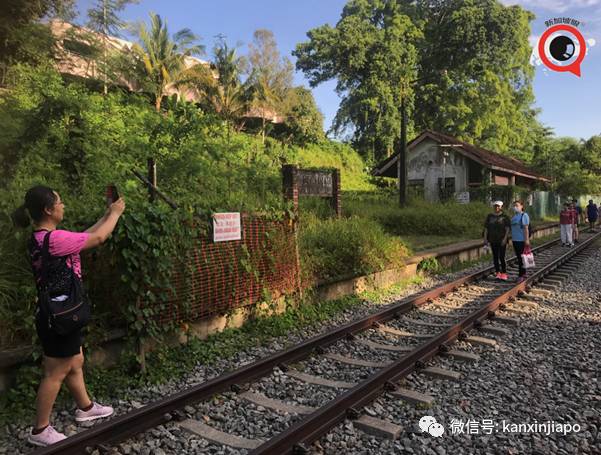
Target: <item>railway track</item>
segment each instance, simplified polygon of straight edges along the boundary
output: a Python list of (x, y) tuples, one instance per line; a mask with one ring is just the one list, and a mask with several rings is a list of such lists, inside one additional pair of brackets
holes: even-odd
[[(431, 397), (398, 382), (411, 374), (457, 381), (458, 373), (444, 368), (428, 367), (427, 362), (438, 355), (454, 361), (474, 361), (479, 358), (472, 352), (452, 348), (456, 340), (476, 344), (494, 345), (495, 340), (489, 336), (503, 336), (516, 321), (508, 316), (498, 316), (497, 312), (521, 312), (520, 300), (542, 295), (566, 276), (559, 268), (569, 271), (578, 255), (599, 238), (601, 234), (582, 233), (580, 244), (570, 249), (562, 248), (556, 240), (534, 249), (537, 266), (521, 284), (491, 280), (492, 266), (462, 277), (438, 287), (404, 299), (380, 311), (305, 341), (295, 346), (95, 426), (54, 445), (34, 452), (41, 454), (70, 454), (89, 453), (95, 449), (108, 454), (113, 446), (146, 430), (165, 424), (176, 426), (216, 444), (222, 444), (260, 454), (310, 453), (310, 445), (348, 417), (365, 431), (392, 437), (401, 430), (389, 422), (361, 412), (363, 408), (385, 392), (405, 401), (428, 403)], [(218, 394), (224, 394), (231, 410), (241, 409), (241, 403), (248, 403), (255, 412), (270, 413), (268, 429), (237, 423), (235, 415), (217, 419), (203, 419), (213, 406), (211, 399)], [(510, 280), (517, 276), (514, 257), (509, 262)]]

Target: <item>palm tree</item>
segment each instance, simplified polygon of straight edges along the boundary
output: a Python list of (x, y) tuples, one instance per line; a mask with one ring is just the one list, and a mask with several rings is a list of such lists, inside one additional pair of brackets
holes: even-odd
[(245, 59), (237, 55), (235, 48), (230, 48), (225, 41), (221, 41), (214, 47), (214, 62), (209, 66), (205, 64), (198, 64), (184, 71), (177, 85), (195, 89), (201, 97), (200, 105), (208, 111), (213, 112), (225, 120), (228, 126), (228, 132), (233, 125), (239, 124), (240, 120), (248, 110), (253, 96), (252, 87), (248, 82), (242, 82), (241, 77), (247, 65)]
[(186, 68), (185, 63), (186, 57), (202, 53), (205, 47), (194, 44), (199, 38), (186, 28), (179, 31), (170, 38), (166, 21), (164, 22), (159, 15), (150, 12), (151, 24), (149, 31), (143, 23), (138, 26), (137, 33), (140, 42), (133, 45), (132, 51), (137, 60), (138, 77), (144, 88), (151, 91), (155, 98), (155, 105), (157, 112), (160, 111), (161, 102), (165, 94), (165, 90), (168, 85), (177, 83)]

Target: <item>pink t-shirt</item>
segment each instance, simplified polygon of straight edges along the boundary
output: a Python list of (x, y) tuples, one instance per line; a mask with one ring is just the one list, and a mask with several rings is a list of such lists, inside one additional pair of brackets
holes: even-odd
[[(89, 233), (84, 232), (80, 233), (62, 230), (55, 230), (50, 234), (49, 251), (50, 255), (57, 257), (67, 256), (66, 265), (73, 269), (74, 273), (81, 279), (82, 278), (80, 253), (89, 237)], [(34, 237), (41, 248), (47, 231), (34, 232)], [(32, 264), (36, 275), (37, 280), (41, 269), (41, 260)]]

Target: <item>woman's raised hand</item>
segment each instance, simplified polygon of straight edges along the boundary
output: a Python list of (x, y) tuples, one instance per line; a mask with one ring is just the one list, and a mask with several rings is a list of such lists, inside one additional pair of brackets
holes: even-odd
[(125, 202), (124, 200), (121, 196), (119, 199), (110, 205), (110, 209), (111, 213), (113, 213), (119, 216), (121, 216), (125, 209)]

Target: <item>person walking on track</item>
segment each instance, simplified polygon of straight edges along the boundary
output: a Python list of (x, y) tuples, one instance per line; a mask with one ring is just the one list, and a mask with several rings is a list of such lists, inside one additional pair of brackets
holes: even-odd
[(80, 252), (101, 245), (113, 231), (125, 208), (124, 199), (119, 199), (108, 207), (103, 217), (95, 224), (84, 232), (74, 232), (56, 229), (63, 220), (65, 206), (58, 193), (47, 186), (35, 186), (27, 191), (24, 204), (13, 213), (13, 221), (24, 229), (33, 221), (33, 230), (28, 247), (34, 276), (38, 292), (38, 300), (35, 317), (36, 330), (43, 350), (43, 376), (37, 392), (35, 425), (28, 437), (29, 443), (39, 446), (47, 446), (67, 438), (50, 425), (50, 415), (63, 381), (71, 393), (77, 405), (75, 420), (81, 422), (107, 417), (113, 413), (113, 407), (103, 406), (90, 400), (86, 388), (83, 371), (84, 356), (82, 350), (83, 336), (78, 314), (89, 317), (89, 313), (73, 313), (72, 320), (63, 318), (64, 314), (54, 310), (70, 302), (76, 302), (71, 311), (89, 304), (81, 286), (81, 267)]
[(529, 229), (530, 221), (529, 216), (526, 212), (525, 214), (523, 201), (519, 200), (515, 200), (513, 205), (513, 209), (515, 213), (511, 220), (511, 230), (512, 242), (518, 264), (518, 282), (523, 282), (526, 278), (526, 270), (523, 263), (522, 255), (526, 247), (530, 248), (530, 242), (529, 238), (530, 234)]
[(599, 212), (599, 210), (597, 206), (592, 199), (588, 201), (590, 202), (587, 206), (587, 217), (590, 227), (591, 232), (594, 232), (595, 225), (598, 218)]
[(494, 213), (489, 214), (486, 219), (484, 225), (484, 245), (490, 245), (493, 256), (493, 261), (497, 279), (504, 280), (508, 279), (505, 260), (506, 252), (506, 247), (511, 227), (511, 222), (509, 218), (502, 210), (503, 204), (502, 200), (493, 202)]
[(560, 214), (560, 234), (561, 238), (562, 246), (566, 246), (571, 247), (574, 245), (573, 240), (573, 232), (574, 216), (573, 212), (570, 207), (570, 204), (566, 202)]

